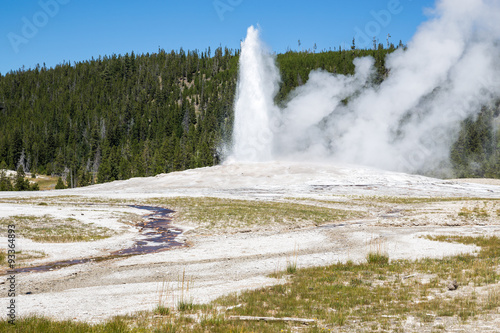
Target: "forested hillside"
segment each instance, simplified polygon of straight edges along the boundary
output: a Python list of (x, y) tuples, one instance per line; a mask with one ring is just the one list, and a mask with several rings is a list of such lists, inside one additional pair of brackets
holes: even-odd
[(8, 74), (0, 78), (0, 160), (5, 162), (10, 169), (17, 169), (18, 164), (23, 164), (27, 170), (39, 173), (65, 174), (69, 186), (84, 186), (94, 181), (103, 182), (216, 164), (218, 160), (216, 147), (229, 135), (237, 73), (238, 56), (232, 51), (218, 48), (215, 54), (183, 51), (167, 53), (162, 50), (155, 54), (114, 56), (73, 64), (65, 63), (53, 69), (42, 67)]
[[(111, 56), (73, 64), (64, 63), (52, 69), (40, 66), (34, 69), (17, 71), (0, 76), (0, 168), (16, 169), (21, 165), (25, 171), (64, 176), (69, 187), (82, 186), (97, 182), (103, 182), (213, 165), (220, 161), (222, 144), (229, 142), (232, 134), (233, 108), (237, 79), (239, 51), (219, 48), (213, 52), (186, 51), (166, 52), (160, 49), (157, 53), (140, 55), (131, 54)], [(381, 48), (377, 51), (359, 50), (315, 53), (307, 52), (289, 52), (276, 56), (282, 77), (282, 85), (275, 102), (282, 103), (292, 89), (306, 82), (311, 69), (322, 68), (334, 73), (345, 74), (354, 72), (353, 58), (370, 55), (376, 59), (377, 74), (373, 83), (380, 83), (387, 74), (384, 62), (386, 54), (392, 51)], [(497, 110), (483, 110), (483, 118), (465, 121), (459, 140), (452, 149), (452, 162), (459, 176), (500, 176), (499, 166), (494, 163), (500, 151), (499, 131), (491, 124)]]
[(458, 139), (452, 146), (450, 156), (455, 176), (459, 178), (476, 177), (500, 178), (500, 101), (496, 101), (493, 106), (483, 107), (477, 118), (467, 118), (462, 124)]

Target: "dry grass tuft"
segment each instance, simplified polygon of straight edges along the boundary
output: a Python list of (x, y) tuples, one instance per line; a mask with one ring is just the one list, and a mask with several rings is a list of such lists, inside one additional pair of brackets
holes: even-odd
[(163, 198), (148, 200), (148, 204), (165, 206), (177, 211), (176, 223), (190, 223), (208, 229), (245, 228), (256, 226), (263, 226), (284, 225), (292, 227), (297, 227), (305, 225), (320, 225), (328, 223), (332, 223), (365, 216), (365, 212), (329, 208), (303, 204), (284, 202), (254, 201), (214, 198), (199, 198), (180, 197), (176, 198)]
[(24, 215), (19, 215), (0, 219), (0, 234), (5, 235), (7, 231), (7, 227), (10, 223), (16, 225), (17, 235), (23, 237), (28, 238), (36, 242), (47, 243), (56, 243), (83, 242), (97, 240), (107, 238), (114, 235), (114, 231), (106, 228), (94, 226), (90, 224), (85, 224), (73, 218), (61, 219), (55, 218), (49, 215), (38, 216)]
[[(373, 257), (365, 263), (355, 264), (351, 262), (339, 263), (326, 267), (299, 269), (282, 284), (223, 297), (209, 304), (201, 305), (193, 304), (189, 297), (189, 279), (183, 274), (178, 287), (183, 291), (176, 310), (169, 309), (160, 301), (156, 310), (115, 318), (104, 324), (92, 325), (69, 322), (58, 322), (42, 318), (24, 318), (16, 325), (20, 332), (48, 331), (49, 326), (53, 332), (105, 332), (111, 329), (118, 332), (268, 332), (295, 331), (311, 332), (338, 331), (404, 331), (404, 325), (409, 317), (424, 331), (431, 331), (437, 327), (447, 329), (445, 318), (454, 318), (461, 324), (483, 315), (487, 315), (497, 311), (500, 301), (498, 286), (500, 279), (497, 269), (500, 264), (500, 240), (495, 237), (459, 237), (439, 236), (430, 239), (479, 245), (483, 249), (476, 255), (462, 255), (443, 259), (391, 260), (382, 252), (373, 252)], [(299, 327), (290, 322), (240, 321), (229, 320), (231, 316), (245, 316), (282, 318), (287, 317), (314, 319), (317, 324)], [(444, 284), (450, 278), (457, 281), (460, 286), (472, 286), (470, 292), (464, 287), (455, 292), (448, 291)], [(479, 297), (474, 291), (480, 286), (489, 289), (485, 297)], [(12, 331), (5, 320), (0, 322), (0, 331)], [(166, 294), (164, 287), (160, 299)]]

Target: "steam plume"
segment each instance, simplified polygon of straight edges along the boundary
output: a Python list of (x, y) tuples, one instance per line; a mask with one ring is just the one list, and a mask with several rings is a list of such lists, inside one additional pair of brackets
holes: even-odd
[(270, 127), (270, 119), (278, 114), (278, 110), (273, 101), (274, 96), (278, 92), (279, 72), (272, 58), (263, 45), (259, 38), (259, 31), (252, 26), (247, 30), (247, 37), (242, 44), (242, 50), (240, 58), (240, 67), (235, 108), (234, 137), (234, 159), (241, 161), (267, 161), (272, 159), (273, 132)]
[[(312, 71), (307, 83), (293, 91), (285, 108), (279, 111), (272, 103), (279, 79), (273, 58), (260, 45), (257, 32), (252, 26), (248, 31), (248, 36), (242, 46), (239, 82), (235, 113), (234, 158), (238, 160), (301, 159), (324, 159), (367, 165), (386, 169), (410, 172), (425, 172), (438, 168), (446, 168), (451, 144), (455, 141), (461, 121), (476, 114), (496, 97), (500, 96), (500, 2), (490, 0), (438, 0), (430, 20), (421, 25), (405, 51), (399, 48), (385, 59), (389, 75), (381, 85), (373, 86), (370, 79), (374, 72), (374, 61), (371, 57), (355, 59), (356, 71), (353, 76), (335, 75), (319, 70)], [(340, 103), (349, 96), (349, 104)]]

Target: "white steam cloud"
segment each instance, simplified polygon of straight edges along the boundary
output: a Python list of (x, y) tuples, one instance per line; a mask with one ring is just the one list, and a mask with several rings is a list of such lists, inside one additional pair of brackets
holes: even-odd
[(240, 57), (240, 65), (239, 78), (236, 95), (235, 118), (233, 131), (234, 135), (234, 159), (241, 161), (267, 161), (272, 158), (273, 132), (269, 125), (272, 118), (277, 116), (279, 112), (278, 108), (274, 105), (274, 97), (279, 89), (278, 81), (279, 77), (279, 71), (276, 66), (273, 59), (260, 40), (258, 31), (253, 26), (248, 28), (247, 37), (242, 44), (242, 51)]
[[(354, 76), (335, 75), (319, 70), (311, 72), (307, 83), (293, 91), (286, 106), (280, 110), (272, 103), (279, 83), (279, 74), (273, 58), (260, 42), (257, 29), (250, 27), (242, 48), (236, 104), (232, 159), (239, 161), (266, 161), (274, 159), (303, 159), (331, 160), (367, 165), (385, 169), (412, 172), (422, 172), (446, 168), (451, 144), (455, 141), (461, 121), (478, 113), (482, 107), (500, 95), (500, 2), (495, 0), (439, 0), (432, 14), (433, 18), (421, 25), (406, 50), (399, 49), (387, 57), (385, 64), (390, 73), (380, 86), (371, 86), (370, 80), (374, 72), (374, 61), (371, 57), (355, 59), (356, 72)], [(345, 105), (342, 101), (347, 98), (349, 102)]]

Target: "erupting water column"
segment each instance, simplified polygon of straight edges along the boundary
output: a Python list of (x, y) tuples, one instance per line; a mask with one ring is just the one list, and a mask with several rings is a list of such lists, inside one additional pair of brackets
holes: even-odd
[(259, 38), (259, 31), (252, 26), (248, 28), (246, 39), (242, 43), (239, 64), (239, 75), (235, 106), (235, 116), (233, 132), (233, 152), (231, 160), (242, 162), (260, 162), (272, 160), (272, 152), (273, 132), (271, 126), (273, 122), (271, 121), (279, 111), (274, 104), (274, 97), (277, 93), (280, 76), (273, 57), (266, 49)]

